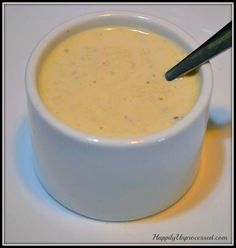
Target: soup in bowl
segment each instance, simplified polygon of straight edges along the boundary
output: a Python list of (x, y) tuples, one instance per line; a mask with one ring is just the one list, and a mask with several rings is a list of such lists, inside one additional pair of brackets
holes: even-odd
[(198, 169), (198, 161), (207, 124), (209, 103), (212, 89), (212, 74), (210, 64), (204, 64), (198, 71), (169, 82), (165, 78), (165, 72), (198, 46), (194, 39), (178, 27), (162, 19), (135, 13), (114, 11), (116, 12), (97, 13), (77, 18), (54, 29), (38, 44), (29, 60), (26, 72), (26, 88), (36, 172), (43, 186), (53, 197), (65, 206), (78, 213), (96, 219), (114, 221), (134, 220), (158, 213), (173, 204), (186, 192), (193, 182)]

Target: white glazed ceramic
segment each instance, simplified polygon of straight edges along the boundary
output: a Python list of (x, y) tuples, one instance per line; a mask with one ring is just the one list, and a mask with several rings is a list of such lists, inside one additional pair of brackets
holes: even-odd
[(200, 70), (202, 84), (199, 99), (189, 114), (175, 125), (161, 132), (149, 136), (126, 139), (110, 139), (92, 136), (72, 129), (59, 121), (50, 114), (41, 101), (36, 86), (36, 77), (38, 65), (44, 54), (58, 42), (76, 32), (95, 27), (121, 25), (130, 26), (140, 29), (146, 29), (164, 35), (173, 40), (190, 52), (198, 46), (195, 40), (179, 28), (162, 19), (135, 13), (111, 11), (113, 12), (99, 13), (80, 17), (58, 27), (49, 33), (39, 44), (34, 51), (28, 63), (26, 74), (26, 88), (33, 147), (36, 160), (36, 172), (45, 189), (57, 200), (65, 206), (74, 211), (89, 217), (102, 220), (117, 221), (133, 220), (157, 213), (173, 204), (186, 192), (193, 182), (198, 168), (198, 160), (208, 118), (208, 110), (212, 87), (212, 75), (210, 63), (203, 65)]

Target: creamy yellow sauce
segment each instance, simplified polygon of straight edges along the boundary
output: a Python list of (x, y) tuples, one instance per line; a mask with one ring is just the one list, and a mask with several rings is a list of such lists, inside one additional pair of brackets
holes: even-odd
[(187, 114), (192, 108), (198, 98), (200, 87), (200, 82), (198, 74), (183, 77), (171, 82), (166, 81), (164, 76), (166, 71), (186, 56), (186, 52), (173, 42), (164, 37), (150, 32), (124, 27), (112, 27), (110, 28), (100, 28), (92, 29), (75, 34), (67, 38), (50, 51), (43, 60), (39, 69), (37, 81), (40, 96), (49, 111), (57, 118), (68, 126), (93, 135), (108, 137), (118, 137), (141, 136), (151, 134), (167, 128), (173, 125)]

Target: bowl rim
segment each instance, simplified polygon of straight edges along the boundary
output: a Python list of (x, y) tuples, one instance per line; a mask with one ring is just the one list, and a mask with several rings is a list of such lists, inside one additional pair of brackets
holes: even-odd
[(193, 37), (181, 28), (174, 24), (162, 18), (145, 14), (139, 12), (119, 11), (99, 11), (77, 17), (58, 25), (50, 31), (41, 39), (32, 52), (27, 63), (25, 74), (25, 86), (27, 98), (35, 109), (41, 118), (52, 128), (71, 139), (80, 142), (102, 146), (121, 147), (128, 147), (149, 145), (153, 143), (160, 142), (178, 135), (188, 128), (208, 106), (211, 97), (213, 84), (213, 76), (211, 64), (208, 62), (201, 66), (200, 70), (202, 77), (202, 87), (197, 101), (189, 113), (184, 118), (168, 128), (152, 134), (144, 136), (139, 136), (124, 138), (109, 138), (97, 136), (75, 129), (66, 125), (51, 114), (41, 100), (37, 90), (36, 73), (38, 62), (41, 55), (46, 48), (53, 40), (56, 36), (60, 35), (64, 31), (76, 25), (80, 25), (89, 21), (95, 21), (102, 17), (111, 18), (123, 18), (130, 19), (135, 18), (151, 24), (162, 26), (172, 32), (190, 45), (192, 49), (195, 49), (199, 44)]

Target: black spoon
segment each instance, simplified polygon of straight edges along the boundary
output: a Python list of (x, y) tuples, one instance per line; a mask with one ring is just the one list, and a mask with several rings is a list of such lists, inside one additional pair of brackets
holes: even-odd
[(176, 78), (193, 70), (201, 65), (206, 62), (213, 57), (232, 46), (232, 21), (231, 21), (219, 31), (199, 47), (181, 61), (168, 71), (166, 72), (165, 77), (168, 81), (170, 81)]

